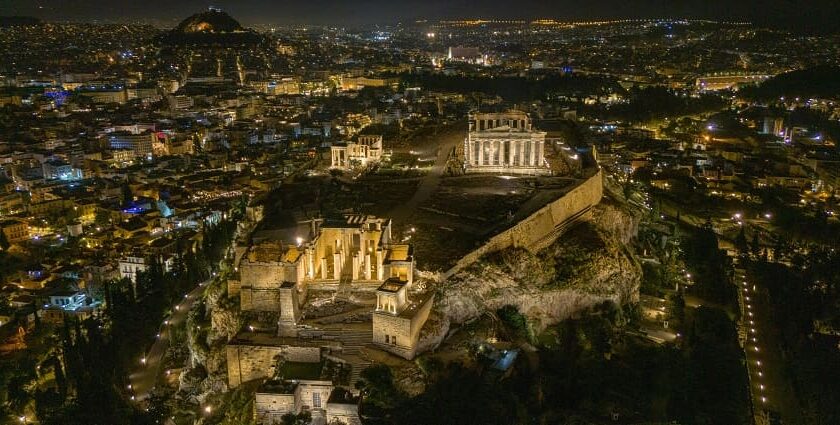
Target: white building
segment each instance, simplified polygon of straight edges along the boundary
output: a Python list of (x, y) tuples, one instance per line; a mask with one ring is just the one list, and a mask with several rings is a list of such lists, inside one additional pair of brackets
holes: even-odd
[(469, 129), (464, 148), (464, 164), (466, 173), (495, 173), (537, 175), (546, 175), (551, 173), (544, 154), (546, 133), (534, 130), (526, 112), (511, 111), (503, 113), (470, 113), (469, 118)]
[(351, 141), (344, 143), (333, 145), (331, 148), (331, 168), (345, 169), (349, 169), (357, 167), (364, 167), (381, 160), (383, 150), (382, 145), (382, 135), (360, 135), (357, 142)]
[[(118, 267), (120, 275), (120, 278), (129, 279), (132, 283), (136, 283), (136, 277), (138, 272), (143, 272), (148, 270), (149, 266), (145, 257), (135, 256), (126, 256), (118, 260)], [(161, 261), (165, 272), (170, 271), (174, 264), (174, 257), (171, 256)]]

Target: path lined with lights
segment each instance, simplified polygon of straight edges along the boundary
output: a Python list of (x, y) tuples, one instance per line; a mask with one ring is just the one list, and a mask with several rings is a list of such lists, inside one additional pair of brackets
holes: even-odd
[(170, 344), (172, 327), (176, 326), (184, 322), (195, 301), (200, 298), (200, 294), (213, 277), (201, 283), (188, 293), (181, 302), (174, 306), (172, 314), (162, 322), (155, 341), (147, 352), (138, 361), (138, 369), (130, 375), (128, 389), (131, 394), (131, 400), (138, 402), (145, 401), (150, 395), (156, 384), (160, 371), (162, 360)]
[(777, 332), (771, 319), (769, 297), (765, 289), (752, 282), (748, 282), (742, 269), (736, 269), (735, 281), (738, 287), (741, 316), (739, 336), (744, 350), (747, 363), (751, 395), (754, 409), (754, 416), (756, 423), (767, 423), (768, 412), (777, 411), (786, 423), (800, 423), (798, 404), (789, 381), (784, 374), (784, 364), (775, 333)]

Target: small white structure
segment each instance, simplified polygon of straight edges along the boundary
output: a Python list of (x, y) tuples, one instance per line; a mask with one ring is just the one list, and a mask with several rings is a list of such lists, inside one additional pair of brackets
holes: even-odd
[(344, 169), (349, 169), (357, 167), (363, 167), (381, 160), (383, 150), (382, 145), (383, 139), (381, 135), (361, 135), (356, 142), (350, 141), (343, 143), (336, 144), (331, 147), (331, 168)]
[(147, 270), (148, 266), (146, 263), (145, 258), (133, 256), (127, 256), (120, 259), (118, 266), (121, 278), (130, 280), (132, 282), (136, 282), (136, 276), (138, 272), (142, 272)]
[[(145, 257), (134, 255), (130, 255), (120, 258), (118, 261), (118, 267), (121, 278), (127, 279), (136, 284), (136, 277), (138, 272), (145, 272), (150, 267)], [(164, 272), (169, 272), (174, 265), (174, 256), (170, 256), (167, 258), (163, 258), (161, 263), (164, 269)]]

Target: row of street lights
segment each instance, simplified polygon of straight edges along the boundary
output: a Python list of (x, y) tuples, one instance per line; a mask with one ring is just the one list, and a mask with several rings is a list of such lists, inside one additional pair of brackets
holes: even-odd
[[(755, 316), (752, 310), (752, 302), (750, 296), (750, 290), (745, 279), (742, 283), (744, 295), (744, 303), (750, 326), (750, 332), (748, 336), (748, 343), (752, 343), (751, 347), (754, 353), (760, 352), (757, 339), (757, 332), (755, 328)], [(766, 386), (759, 381), (763, 377), (763, 373), (761, 369), (762, 363), (760, 360), (756, 359), (754, 369), (759, 379), (756, 380), (759, 391), (759, 400), (764, 404), (766, 404), (768, 400), (764, 393)], [(753, 287), (753, 291), (755, 291), (755, 284)]]
[[(148, 359), (147, 355), (140, 358), (140, 364), (145, 367), (148, 363)], [(160, 327), (168, 327), (171, 323), (169, 319), (165, 319)], [(180, 311), (181, 305), (177, 303), (174, 307), (175, 311)], [(162, 332), (158, 332), (156, 335), (156, 339), (160, 340), (162, 337)], [(132, 394), (129, 398), (133, 401), (137, 400), (136, 399), (136, 395)], [(133, 390), (133, 385), (130, 384), (126, 387), (130, 390)], [(189, 299), (189, 294), (184, 294), (184, 300)], [(169, 371), (166, 372), (169, 374)]]

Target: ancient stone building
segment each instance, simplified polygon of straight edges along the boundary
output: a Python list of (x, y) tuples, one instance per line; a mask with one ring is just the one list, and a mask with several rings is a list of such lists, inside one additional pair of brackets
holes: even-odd
[(312, 414), (313, 423), (333, 423), (337, 421), (349, 425), (356, 425), (361, 424), (358, 411), (359, 398), (340, 388), (336, 388), (330, 381), (320, 380), (295, 380), (291, 381), (268, 381), (262, 384), (255, 394), (254, 409), (254, 418), (256, 423), (260, 425), (280, 424), (282, 416), (288, 413), (300, 413), (306, 410)]
[(550, 174), (550, 169), (544, 154), (546, 133), (533, 129), (529, 117), (525, 112), (510, 111), (503, 113), (470, 113), (469, 118), (469, 129), (464, 148), (464, 161), (465, 171), (469, 173), (477, 173), (481, 172), (515, 174), (538, 175)]
[(415, 355), (420, 332), (428, 317), (432, 306), (433, 296), (428, 296), (414, 302), (409, 300), (407, 290), (410, 284), (398, 278), (388, 278), (377, 290), (377, 301), (373, 316), (373, 343), (380, 348), (407, 359), (412, 359)]
[(311, 283), (338, 283), (338, 289), (352, 290), (356, 286), (370, 286), (374, 288), (387, 278), (397, 278), (409, 283), (413, 282), (414, 262), (411, 246), (392, 242), (390, 220), (361, 215), (348, 214), (339, 219), (318, 219), (305, 222), (289, 230), (284, 240), (267, 241), (250, 247), (239, 264), (240, 278), (240, 300), (242, 310), (280, 312), (281, 323), (293, 325), (299, 318), (299, 309), (306, 297), (307, 286)]
[(361, 135), (356, 142), (350, 141), (349, 142), (336, 144), (331, 147), (331, 168), (346, 169), (350, 169), (356, 167), (364, 167), (370, 164), (380, 161), (383, 153), (383, 139), (381, 135)]
[(323, 341), (302, 341), (297, 339), (280, 337), (265, 334), (246, 332), (231, 340), (226, 347), (226, 353), (228, 377), (228, 384), (232, 389), (243, 383), (259, 379), (269, 378), (274, 372), (275, 359), (280, 355), (289, 362), (306, 363), (317, 363), (322, 360), (321, 353), (324, 347)]

